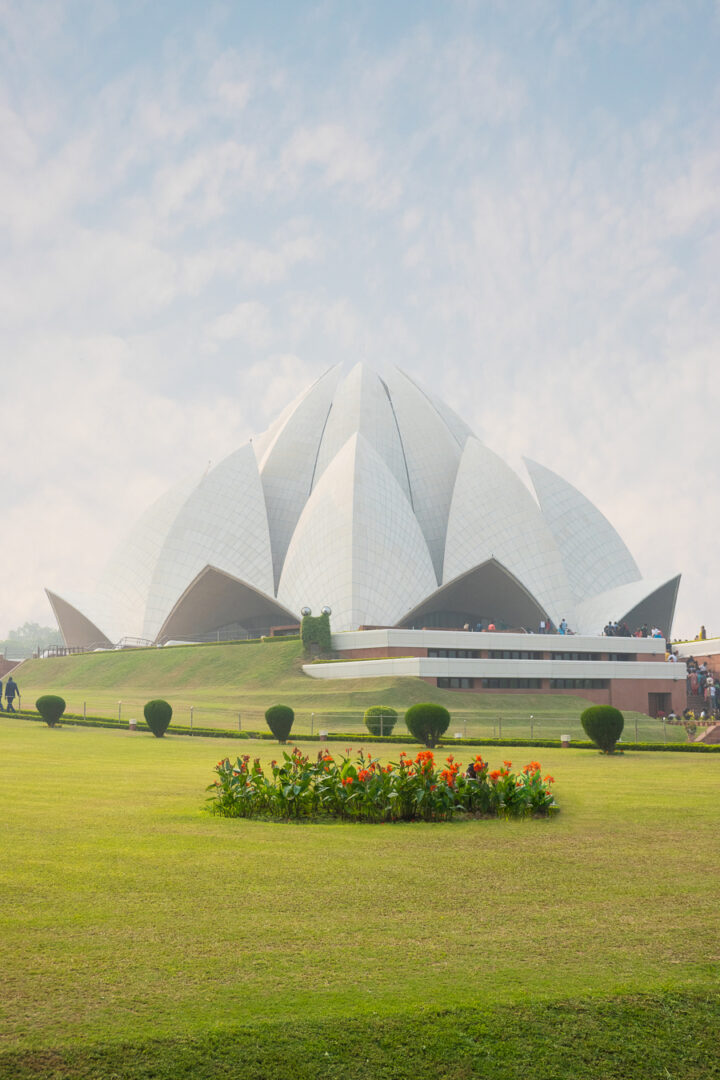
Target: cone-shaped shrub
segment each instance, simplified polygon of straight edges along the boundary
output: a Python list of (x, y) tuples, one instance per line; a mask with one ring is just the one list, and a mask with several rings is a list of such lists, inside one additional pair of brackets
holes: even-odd
[(290, 733), (294, 719), (294, 712), (292, 708), (281, 704), (277, 704), (267, 709), (265, 716), (266, 721), (271, 732), (280, 743), (285, 743)]
[(581, 723), (588, 737), (604, 752), (609, 754), (614, 752), (616, 744), (624, 728), (624, 716), (618, 709), (608, 705), (597, 705), (587, 708), (581, 715)]
[(390, 707), (378, 705), (368, 708), (364, 715), (364, 720), (367, 728), (370, 733), (375, 736), (386, 736), (391, 735), (396, 722), (398, 714), (396, 710)]
[(63, 715), (66, 705), (65, 700), (56, 695), (44, 695), (37, 699), (35, 704), (38, 712), (43, 719), (50, 727), (54, 727)]
[(408, 728), (413, 737), (430, 748), (434, 748), (450, 724), (450, 714), (446, 708), (440, 705), (431, 703), (422, 703), (410, 707), (405, 714), (405, 721)]
[(145, 704), (144, 709), (144, 715), (149, 728), (155, 736), (159, 738), (163, 736), (168, 728), (172, 715), (172, 708), (167, 701), (160, 699), (153, 699)]

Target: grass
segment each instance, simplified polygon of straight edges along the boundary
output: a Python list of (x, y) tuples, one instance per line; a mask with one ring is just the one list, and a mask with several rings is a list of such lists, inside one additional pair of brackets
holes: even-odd
[[(717, 906), (720, 860), (716, 813), (719, 760), (699, 756), (641, 754), (608, 758), (585, 751), (543, 750), (539, 760), (556, 778), (561, 814), (551, 821), (476, 821), (439, 825), (287, 825), (216, 818), (203, 811), (204, 790), (218, 756), (238, 753), (237, 744), (67, 727), (55, 730), (18, 719), (0, 719), (0, 819), (3, 823), (0, 1030), (0, 1077), (157, 1078), (247, 1076), (308, 1077), (513, 1076), (576, 1077), (690, 1078), (717, 1075), (718, 975), (720, 957)], [(279, 751), (259, 741), (241, 748), (266, 760)]]
[[(302, 645), (296, 641), (272, 641), (110, 652), (26, 661), (15, 674), (27, 707), (42, 693), (59, 693), (66, 699), (68, 712), (82, 714), (84, 704), (88, 715), (118, 717), (118, 701), (122, 701), (121, 716), (141, 718), (144, 702), (155, 697), (166, 697), (173, 706), (176, 723), (189, 724), (191, 706), (196, 726), (237, 729), (238, 719), (245, 730), (265, 730), (265, 708), (279, 702), (291, 705), (296, 711), (295, 731), (364, 731), (363, 712), (372, 704), (392, 705), (402, 714), (411, 705), (424, 700), (446, 705), (453, 717), (450, 733), (458, 730), (469, 737), (498, 735), (555, 738), (564, 733), (584, 739), (579, 717), (588, 702), (580, 697), (561, 694), (517, 693), (465, 693), (442, 690), (417, 678), (398, 678), (339, 680), (314, 680), (302, 672)], [(663, 722), (640, 714), (626, 713), (626, 738), (644, 741), (664, 741)], [(681, 728), (667, 728), (667, 741), (685, 739)]]

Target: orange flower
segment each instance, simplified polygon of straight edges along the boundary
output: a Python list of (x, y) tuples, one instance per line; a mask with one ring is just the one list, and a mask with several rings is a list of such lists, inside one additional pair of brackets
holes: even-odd
[(343, 786), (348, 786), (352, 785), (353, 781), (353, 777), (346, 777), (341, 780)]
[(549, 774), (544, 777), (544, 782), (551, 784), (554, 783), (554, 778), (550, 775)]
[(502, 774), (501, 770), (494, 770), (489, 774), (489, 778), (494, 782), (498, 780)]
[(504, 760), (503, 763), (506, 768), (509, 769), (512, 767), (512, 762), (508, 760)]
[(371, 775), (370, 770), (364, 769), (359, 771), (358, 776), (358, 780), (363, 783)]
[(482, 760), (476, 760), (473, 766), (474, 772), (477, 774), (483, 771), (485, 765)]

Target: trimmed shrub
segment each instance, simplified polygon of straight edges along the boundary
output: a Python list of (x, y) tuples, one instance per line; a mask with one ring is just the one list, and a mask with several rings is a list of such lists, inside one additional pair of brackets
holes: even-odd
[(145, 704), (144, 709), (144, 713), (145, 719), (150, 729), (155, 737), (162, 738), (169, 726), (172, 715), (172, 708), (167, 701), (160, 699), (153, 699)]
[(397, 711), (391, 707), (378, 705), (368, 708), (364, 715), (364, 721), (368, 730), (372, 735), (379, 736), (388, 736), (392, 734), (398, 715)]
[(274, 736), (281, 743), (285, 743), (290, 733), (294, 720), (294, 712), (292, 708), (281, 704), (277, 704), (267, 709), (265, 716), (266, 721), (270, 730)]
[(616, 744), (622, 733), (624, 726), (624, 716), (618, 709), (608, 705), (596, 705), (585, 709), (581, 716), (581, 723), (588, 737), (605, 753), (610, 754), (614, 752)]
[(55, 695), (44, 695), (37, 699), (36, 704), (36, 709), (48, 726), (54, 727), (62, 717), (66, 706), (66, 702), (62, 697)]
[(302, 617), (301, 630), (301, 637), (305, 651), (310, 651), (312, 646), (317, 646), (322, 653), (331, 652), (331, 632), (329, 615), (324, 613), (316, 617), (306, 615)]
[(405, 714), (405, 721), (408, 729), (413, 737), (430, 748), (434, 748), (450, 724), (450, 714), (446, 708), (440, 705), (432, 703), (421, 703), (410, 707)]

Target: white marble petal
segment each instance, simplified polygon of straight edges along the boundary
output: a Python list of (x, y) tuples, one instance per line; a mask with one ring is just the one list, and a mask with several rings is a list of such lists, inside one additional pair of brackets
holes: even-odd
[(170, 489), (145, 511), (130, 532), (115, 549), (101, 575), (95, 595), (87, 607), (82, 607), (115, 643), (125, 636), (142, 637), (145, 612), (150, 586), (163, 545), (175, 519), (186, 501), (201, 480), (201, 474), (197, 474)]
[(447, 532), (443, 581), (448, 582), (475, 566), (493, 557), (509, 570), (528, 589), (556, 623), (568, 615), (571, 605), (571, 596), (559, 552), (530, 492), (505, 462), (476, 439), (470, 437), (466, 442), (455, 485)]
[(285, 413), (284, 422), (272, 426), (268, 433), (269, 438), (262, 436), (256, 439), (260, 473), (266, 502), (272, 549), (275, 587), (279, 581), (287, 548), (296, 525), (311, 491), (320, 441), (327, 422), (340, 372), (338, 366), (330, 369), (307, 390)]
[(574, 598), (581, 601), (612, 588), (639, 580), (641, 575), (635, 561), (615, 529), (598, 509), (574, 487), (549, 469), (529, 459), (524, 460), (534, 486), (543, 516), (560, 551)]
[(405, 494), (384, 461), (362, 436), (354, 433), (326, 469), (303, 512), (289, 548), (278, 593), (278, 602), (296, 612), (308, 604), (316, 614), (325, 603), (332, 607), (332, 626), (336, 632), (371, 623), (391, 626), (436, 586), (434, 572), (425, 541)]
[[(672, 623), (679, 580), (677, 576), (667, 580), (659, 579), (644, 579), (611, 588), (576, 605), (573, 628), (579, 634), (594, 635), (601, 634), (605, 625), (611, 621), (623, 621), (629, 613), (655, 596), (655, 602), (642, 617), (645, 621), (657, 623), (663, 631), (668, 631)], [(634, 625), (629, 625), (631, 632), (638, 628)]]
[(442, 579), (442, 574), (447, 524), (453, 489), (461, 455), (457, 440), (425, 393), (404, 373), (397, 369), (387, 376), (385, 381), (391, 395), (392, 405), (398, 425), (407, 466), (413, 508), (426, 540), (435, 568), (438, 584)]
[(381, 457), (406, 495), (410, 498), (410, 486), (405, 458), (396, 420), (387, 388), (377, 374), (362, 363), (357, 363), (337, 389), (319, 449), (313, 487), (317, 485), (324, 472), (351, 436), (356, 433), (361, 434)]
[(249, 443), (226, 458), (206, 475), (187, 500), (174, 520), (157, 561), (148, 595), (143, 636), (153, 639), (179, 597), (202, 569), (209, 564), (240, 578), (271, 597), (274, 591), (270, 539), (264, 498), (255, 456)]

